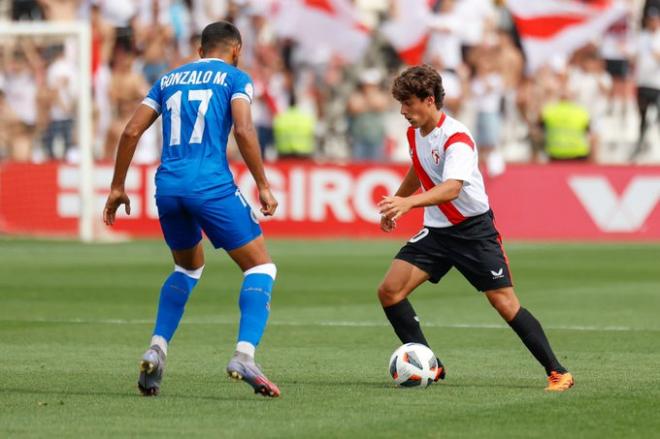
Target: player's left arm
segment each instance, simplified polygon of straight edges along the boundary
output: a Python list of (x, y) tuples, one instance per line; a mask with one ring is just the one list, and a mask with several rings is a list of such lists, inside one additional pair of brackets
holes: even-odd
[(144, 132), (148, 129), (159, 116), (158, 112), (148, 105), (141, 104), (130, 119), (121, 135), (118, 146), (110, 194), (107, 199), (103, 213), (103, 219), (106, 225), (113, 225), (115, 220), (116, 212), (120, 205), (124, 203), (126, 213), (130, 215), (130, 200), (125, 191), (124, 186), (129, 167), (139, 140)]
[(246, 99), (241, 98), (231, 99), (231, 108), (234, 125), (234, 135), (240, 152), (258, 188), (261, 205), (261, 212), (267, 216), (273, 215), (278, 205), (277, 201), (271, 192), (269, 183), (265, 174), (262, 158), (257, 135), (252, 119), (250, 106), (250, 102)]

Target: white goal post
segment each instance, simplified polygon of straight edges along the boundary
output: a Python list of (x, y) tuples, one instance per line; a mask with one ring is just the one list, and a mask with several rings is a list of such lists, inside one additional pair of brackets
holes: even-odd
[(92, 111), (91, 46), (91, 31), (89, 22), (80, 21), (76, 22), (0, 22), (0, 37), (18, 37), (22, 36), (31, 37), (46, 36), (65, 37), (73, 37), (77, 40), (78, 56), (77, 62), (78, 72), (77, 78), (78, 86), (77, 119), (77, 134), (80, 157), (79, 169), (80, 173), (79, 192), (80, 201), (79, 236), (82, 241), (89, 242), (94, 239), (95, 199), (93, 182), (94, 162), (92, 131)]

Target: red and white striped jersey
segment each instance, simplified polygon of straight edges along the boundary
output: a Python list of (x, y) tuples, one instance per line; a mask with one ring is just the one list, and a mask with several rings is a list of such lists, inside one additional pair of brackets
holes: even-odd
[(425, 206), (424, 225), (428, 227), (448, 227), (459, 224), (466, 219), (487, 212), (490, 208), (482, 177), (478, 167), (478, 153), (474, 142), (466, 127), (454, 118), (447, 116), (443, 113), (436, 128), (426, 136), (422, 136), (419, 129), (409, 128), (407, 134), (413, 166), (425, 192), (448, 179), (463, 180), (463, 186), (457, 199), (435, 206)]

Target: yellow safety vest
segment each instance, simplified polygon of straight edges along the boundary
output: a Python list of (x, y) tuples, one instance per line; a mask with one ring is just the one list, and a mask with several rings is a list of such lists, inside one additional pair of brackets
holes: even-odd
[(273, 124), (275, 145), (279, 154), (286, 154), (309, 155), (314, 151), (314, 118), (309, 114), (302, 111), (296, 107), (292, 107), (287, 110), (277, 115), (274, 119)]
[(556, 103), (546, 105), (542, 112), (542, 120), (544, 124), (545, 132), (545, 151), (550, 158), (557, 159), (564, 159), (583, 158), (588, 156), (590, 152), (590, 147), (588, 137), (589, 115), (586, 109), (579, 105), (568, 101), (561, 101)]

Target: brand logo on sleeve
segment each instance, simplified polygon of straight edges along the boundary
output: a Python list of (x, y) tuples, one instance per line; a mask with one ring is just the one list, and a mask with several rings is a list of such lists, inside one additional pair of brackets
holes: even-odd
[(248, 83), (245, 87), (245, 92), (251, 100), (253, 99), (254, 89), (252, 85), (253, 84)]

